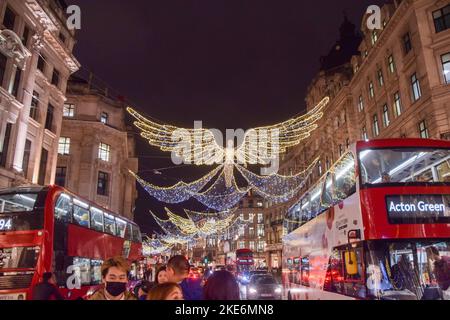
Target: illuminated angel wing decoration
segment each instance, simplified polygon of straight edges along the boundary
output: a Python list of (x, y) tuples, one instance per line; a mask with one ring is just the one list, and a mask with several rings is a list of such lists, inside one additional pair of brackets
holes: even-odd
[(249, 130), (246, 134), (243, 142), (238, 148), (235, 155), (240, 164), (266, 164), (272, 159), (279, 156), (279, 154), (285, 153), (287, 148), (298, 145), (303, 140), (310, 137), (312, 131), (316, 130), (318, 126), (317, 122), (323, 117), (323, 111), (330, 101), (330, 97), (325, 97), (316, 107), (305, 115), (299, 116), (278, 124), (271, 126), (261, 127)]
[(217, 141), (212, 130), (202, 128), (194, 129), (185, 129), (161, 123), (148, 119), (129, 106), (126, 110), (137, 120), (133, 123), (141, 132), (141, 136), (148, 140), (149, 144), (159, 148), (163, 151), (171, 152), (181, 159), (186, 164), (204, 165), (221, 164), (232, 164), (238, 162), (242, 164), (260, 164), (265, 165), (272, 159), (285, 152), (287, 148), (297, 145), (303, 140), (309, 137), (311, 132), (318, 128), (317, 121), (322, 118), (324, 108), (330, 101), (329, 97), (325, 97), (315, 108), (306, 114), (272, 126), (262, 127), (248, 130), (243, 139), (243, 143), (237, 148), (220, 146)]
[(212, 131), (204, 128), (198, 129), (185, 129), (165, 124), (161, 124), (146, 118), (129, 106), (126, 110), (137, 120), (133, 123), (141, 132), (141, 136), (148, 141), (150, 145), (157, 147), (164, 151), (172, 152), (184, 161), (184, 163), (191, 163), (197, 165), (211, 165), (217, 163), (222, 163), (225, 155), (224, 148), (218, 145), (214, 135)]

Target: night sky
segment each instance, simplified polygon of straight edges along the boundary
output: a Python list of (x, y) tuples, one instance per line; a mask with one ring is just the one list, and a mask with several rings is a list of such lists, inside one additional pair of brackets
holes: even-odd
[[(159, 0), (66, 0), (68, 5), (78, 4), (82, 11), (82, 29), (77, 32), (77, 43), (74, 54), (86, 70), (90, 70), (126, 99), (137, 109), (152, 117), (174, 125), (192, 128), (194, 120), (202, 120), (206, 128), (231, 129), (240, 128), (247, 129), (257, 126), (273, 124), (287, 119), (304, 111), (305, 90), (318, 71), (320, 56), (327, 54), (339, 36), (339, 29), (345, 12), (350, 20), (359, 28), (362, 16), (369, 5), (384, 2), (372, 0), (324, 0), (310, 1), (292, 0), (274, 1), (252, 0)], [(179, 168), (162, 170), (163, 175), (155, 175), (151, 169), (171, 167), (170, 154), (161, 153), (136, 136), (139, 141), (140, 174), (152, 183), (169, 186), (183, 178), (188, 182), (199, 178), (212, 168)], [(136, 220), (145, 232), (150, 233), (155, 224), (147, 212), (151, 208), (164, 218), (163, 205), (153, 200), (139, 187), (140, 194), (135, 213)], [(193, 201), (183, 206), (198, 210), (203, 209)], [(176, 212), (180, 212), (182, 206), (170, 206)]]

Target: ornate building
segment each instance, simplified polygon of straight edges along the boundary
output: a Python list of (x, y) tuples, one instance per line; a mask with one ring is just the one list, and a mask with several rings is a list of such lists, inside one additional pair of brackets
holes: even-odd
[(71, 53), (75, 44), (74, 31), (66, 28), (65, 8), (62, 1), (51, 0), (1, 0), (0, 5), (0, 166), (0, 188), (23, 184), (52, 184), (55, 178), (58, 147), (67, 82), (70, 75), (79, 69), (80, 65)]
[[(308, 88), (306, 102), (308, 111), (325, 96), (330, 96), (331, 100), (320, 123), (318, 128), (304, 144), (290, 150), (282, 160), (281, 172), (288, 173), (300, 171), (309, 165), (317, 156), (321, 159), (310, 178), (304, 192), (317, 181), (346, 150), (350, 144), (359, 140), (406, 137), (411, 138), (450, 139), (450, 23), (450, 1), (416, 0), (402, 0), (386, 4), (382, 9), (382, 30), (367, 30), (365, 17), (361, 23), (362, 40), (355, 31), (355, 26), (346, 20), (341, 28), (341, 39), (333, 47), (329, 54), (321, 59), (321, 69)], [(284, 214), (292, 203), (288, 203), (284, 210)], [(344, 46), (343, 37), (348, 40)], [(353, 46), (358, 39), (358, 47)], [(272, 209), (268, 209), (270, 217)]]
[(125, 103), (109, 95), (107, 89), (103, 90), (93, 86), (90, 80), (86, 81), (78, 77), (74, 77), (69, 80), (68, 91), (68, 99), (64, 106), (61, 135), (59, 139), (58, 162), (56, 170), (56, 183), (80, 195), (128, 218), (133, 219), (134, 202), (137, 196), (136, 184), (134, 178), (129, 174), (129, 170), (138, 172), (138, 160), (135, 153), (135, 143), (133, 131), (126, 121), (127, 112)]

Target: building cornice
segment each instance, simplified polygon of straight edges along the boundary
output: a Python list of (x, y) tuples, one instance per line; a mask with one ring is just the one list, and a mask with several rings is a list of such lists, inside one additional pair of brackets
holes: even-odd
[(26, 64), (27, 60), (31, 55), (31, 54), (22, 43), (21, 39), (16, 33), (8, 29), (4, 29), (0, 31), (0, 51), (6, 56), (10, 58), (14, 59), (14, 63), (22, 70), (26, 69)]

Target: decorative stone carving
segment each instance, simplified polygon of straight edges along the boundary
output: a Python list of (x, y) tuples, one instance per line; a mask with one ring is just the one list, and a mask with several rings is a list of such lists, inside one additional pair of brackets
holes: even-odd
[(22, 43), (21, 39), (19, 38), (17, 34), (10, 30), (5, 29), (0, 31), (0, 51), (5, 55), (10, 58), (14, 59), (15, 63), (20, 69), (24, 70), (26, 67), (26, 62), (27, 58), (31, 55)]

